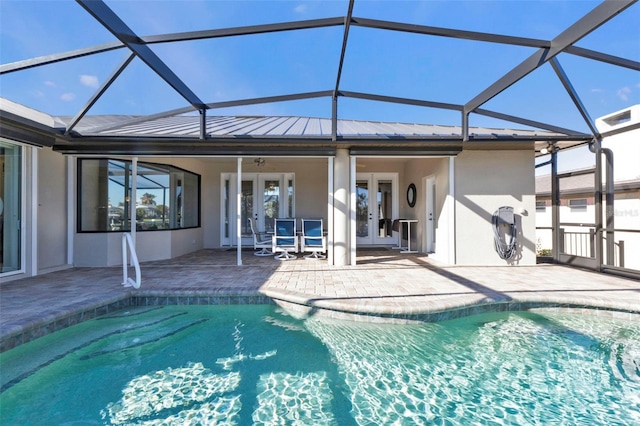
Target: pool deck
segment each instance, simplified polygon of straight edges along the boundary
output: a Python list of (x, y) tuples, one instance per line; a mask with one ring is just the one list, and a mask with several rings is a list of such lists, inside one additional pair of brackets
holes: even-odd
[(326, 262), (300, 259), (293, 261), (277, 261), (270, 257), (256, 257), (250, 252), (243, 252), (243, 266), (236, 266), (236, 252), (227, 250), (201, 250), (172, 260), (142, 263), (142, 286), (137, 290), (122, 286), (122, 268), (73, 268), (29, 278), (0, 283), (0, 352), (56, 330), (110, 311), (136, 305), (165, 304), (255, 303), (274, 301), (296, 315), (323, 315), (373, 321), (440, 320), (490, 310), (515, 310), (549, 306), (564, 308), (597, 308), (602, 315), (640, 313), (640, 281), (563, 266), (543, 264), (532, 266), (496, 267), (444, 266), (422, 254), (402, 254), (395, 250), (366, 250), (358, 253), (357, 266), (328, 266)]

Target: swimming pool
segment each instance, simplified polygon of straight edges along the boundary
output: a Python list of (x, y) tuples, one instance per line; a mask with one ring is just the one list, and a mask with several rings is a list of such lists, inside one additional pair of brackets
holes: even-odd
[(178, 306), (135, 308), (88, 321), (52, 334), (1, 354), (0, 425), (78, 424), (230, 424), (234, 425), (291, 424), (343, 425), (402, 424), (640, 424), (640, 321), (548, 310), (483, 314), (439, 323), (401, 325), (338, 321), (315, 318), (296, 320), (271, 305), (239, 305), (233, 306)]

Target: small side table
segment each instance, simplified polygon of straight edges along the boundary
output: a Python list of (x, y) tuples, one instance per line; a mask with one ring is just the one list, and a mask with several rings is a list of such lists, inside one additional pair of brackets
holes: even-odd
[[(414, 219), (399, 219), (400, 226), (400, 230), (398, 240), (398, 248), (401, 250), (400, 253), (417, 253), (417, 250), (411, 250), (411, 223), (418, 223), (418, 220)], [(403, 224), (406, 224), (407, 230), (407, 246), (402, 246), (402, 236)]]

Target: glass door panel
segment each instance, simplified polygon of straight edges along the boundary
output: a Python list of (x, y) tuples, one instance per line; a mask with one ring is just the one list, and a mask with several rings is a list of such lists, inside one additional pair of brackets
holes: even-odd
[(21, 217), (22, 193), (21, 182), (22, 178), (21, 171), (21, 148), (17, 146), (0, 142), (0, 273), (19, 271), (22, 267), (22, 254)]
[(252, 237), (250, 226), (248, 222), (248, 217), (254, 217), (254, 185), (255, 179), (251, 179), (247, 180), (243, 179), (241, 185), (241, 234), (243, 237), (243, 244), (245, 244), (244, 237)]
[(356, 232), (357, 244), (371, 244), (371, 236), (369, 231), (371, 218), (369, 208), (369, 180), (359, 179), (356, 182)]
[(376, 243), (383, 244), (391, 243), (393, 241), (387, 241), (393, 238), (392, 224), (393, 216), (393, 182), (389, 179), (377, 179), (377, 206), (375, 214), (378, 226), (377, 227), (377, 231), (374, 239)]
[(274, 228), (274, 219), (281, 216), (280, 209), (280, 179), (264, 179), (262, 187), (263, 187), (263, 194), (262, 223), (258, 225), (267, 232), (273, 232)]

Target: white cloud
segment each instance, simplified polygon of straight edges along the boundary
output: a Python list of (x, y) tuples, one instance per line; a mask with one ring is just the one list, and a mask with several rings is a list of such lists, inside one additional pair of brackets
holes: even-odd
[(51, 87), (56, 87), (56, 83), (52, 81), (48, 80), (44, 82), (45, 85)]
[(68, 92), (61, 95), (60, 98), (62, 101), (66, 101), (66, 102), (74, 100), (76, 96), (75, 94), (71, 92)]
[(624, 87), (617, 90), (617, 96), (623, 101), (628, 101), (629, 97), (629, 96), (631, 93), (631, 88), (627, 87)]
[(295, 12), (301, 14), (306, 12), (307, 10), (307, 5), (305, 4), (301, 4), (297, 6), (294, 9)]
[(80, 80), (81, 84), (87, 87), (94, 88), (98, 88), (99, 84), (97, 76), (90, 75), (86, 75), (82, 74), (84, 75), (80, 75)]

